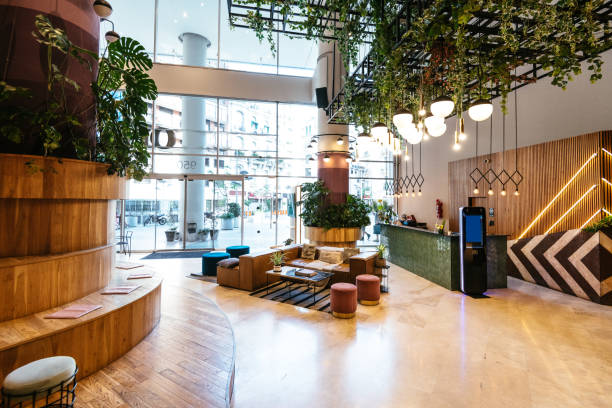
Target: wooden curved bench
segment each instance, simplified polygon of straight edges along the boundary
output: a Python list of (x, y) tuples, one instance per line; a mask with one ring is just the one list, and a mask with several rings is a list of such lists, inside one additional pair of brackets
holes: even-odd
[[(21, 318), (0, 322), (0, 381), (12, 370), (29, 362), (54, 355), (69, 355), (75, 358), (79, 367), (79, 379), (101, 369), (127, 352), (145, 337), (158, 324), (160, 317), (161, 287), (162, 279), (154, 276), (153, 278), (127, 281), (142, 286), (127, 295), (101, 295), (98, 291), (70, 303)], [(72, 303), (100, 304), (104, 307), (77, 319), (44, 319), (45, 316)], [(130, 271), (114, 270), (110, 285), (125, 284), (125, 278)], [(139, 268), (132, 271), (145, 272), (151, 269)]]

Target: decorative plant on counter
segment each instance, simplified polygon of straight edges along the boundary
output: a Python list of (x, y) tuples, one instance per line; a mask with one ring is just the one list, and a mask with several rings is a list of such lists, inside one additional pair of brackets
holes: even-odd
[(375, 214), (376, 218), (376, 223), (391, 224), (393, 218), (397, 216), (397, 215), (394, 211), (392, 206), (385, 201), (380, 198), (377, 202), (372, 205), (372, 209)]
[(583, 231), (588, 232), (595, 232), (603, 230), (612, 232), (612, 216), (607, 216), (602, 219), (598, 221), (594, 222), (587, 226), (583, 228)]
[(280, 272), (282, 270), (282, 266), (285, 259), (285, 255), (283, 252), (279, 251), (278, 252), (274, 252), (270, 257), (271, 263), (272, 261), (274, 268), (272, 269), (276, 272)]
[(376, 267), (381, 268), (385, 267), (386, 266), (386, 262), (385, 255), (387, 248), (384, 244), (380, 244), (376, 247), (377, 257), (375, 261), (376, 265)]
[(324, 185), (323, 181), (319, 180), (312, 183), (306, 183), (302, 184), (302, 200), (297, 204), (302, 206), (302, 211), (301, 216), (305, 226), (312, 227), (320, 227), (326, 230), (333, 228), (359, 228), (364, 227), (370, 224), (369, 214), (370, 212), (370, 206), (363, 200), (352, 195), (347, 195), (345, 203), (337, 204), (330, 203), (329, 198), (329, 189)]
[[(80, 91), (79, 85), (63, 73), (63, 66), (56, 61), (58, 56), (64, 56), (63, 64), (71, 57), (91, 71), (93, 64), (98, 57), (96, 53), (79, 47), (72, 43), (63, 30), (53, 26), (47, 16), (37, 15), (35, 23), (34, 39), (44, 47), (46, 57), (47, 91), (41, 104), (33, 109), (23, 107), (23, 101), (31, 97), (30, 89), (14, 87), (0, 81), (0, 140), (4, 146), (2, 151), (26, 154), (38, 154), (98, 161), (109, 164), (108, 173), (132, 177), (139, 180), (146, 174), (148, 159), (146, 140), (149, 130), (146, 120), (147, 100), (154, 100), (157, 96), (157, 87), (147, 73), (153, 63), (142, 45), (130, 38), (122, 37), (108, 46), (105, 55), (100, 58), (97, 76), (91, 85), (96, 103), (82, 112), (71, 112), (67, 107), (67, 90)], [(80, 115), (95, 109), (96, 115), (95, 129), (86, 129), (78, 119)], [(85, 136), (91, 132), (95, 133), (95, 143)]]

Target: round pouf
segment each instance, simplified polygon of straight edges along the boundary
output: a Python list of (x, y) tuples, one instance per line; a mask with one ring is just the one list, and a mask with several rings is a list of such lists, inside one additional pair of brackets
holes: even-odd
[(368, 274), (361, 274), (356, 277), (357, 288), (358, 294), (358, 300), (360, 304), (367, 305), (378, 305), (380, 298), (380, 280), (377, 276)]
[(217, 272), (217, 263), (222, 260), (231, 257), (227, 252), (211, 252), (202, 255), (202, 276), (216, 276)]
[(350, 318), (354, 317), (357, 306), (357, 288), (355, 285), (348, 283), (336, 283), (331, 286), (330, 299), (331, 312), (334, 317), (341, 318)]
[(239, 258), (239, 256), (249, 254), (250, 250), (250, 246), (240, 245), (238, 246), (230, 246), (226, 248), (226, 252), (229, 253), (231, 258)]
[(21, 401), (35, 401), (46, 398), (49, 403), (58, 399), (58, 395), (48, 398), (53, 394), (62, 390), (61, 407), (72, 407), (75, 395), (77, 366), (75, 360), (68, 356), (56, 356), (35, 361), (25, 365), (9, 373), (4, 380), (2, 388), (2, 406), (10, 407), (14, 404)]

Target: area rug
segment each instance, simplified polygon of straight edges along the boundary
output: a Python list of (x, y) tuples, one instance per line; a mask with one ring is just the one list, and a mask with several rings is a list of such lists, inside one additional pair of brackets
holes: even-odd
[(266, 287), (262, 288), (250, 293), (251, 296), (292, 305), (324, 312), (330, 312), (330, 288), (316, 288), (316, 302), (314, 297), (312, 288), (307, 288), (306, 286), (295, 283), (285, 282), (277, 282)]
[(211, 251), (175, 251), (171, 252), (154, 252), (140, 259), (163, 259), (184, 258), (200, 258), (204, 254)]

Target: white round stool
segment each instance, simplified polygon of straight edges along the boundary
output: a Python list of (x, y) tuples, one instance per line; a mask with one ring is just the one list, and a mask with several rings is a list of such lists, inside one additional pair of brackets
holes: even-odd
[(27, 404), (35, 408), (41, 407), (73, 407), (75, 396), (77, 366), (75, 360), (68, 356), (57, 356), (38, 360), (25, 365), (9, 373), (4, 380), (2, 388), (2, 408), (9, 408), (22, 407)]

